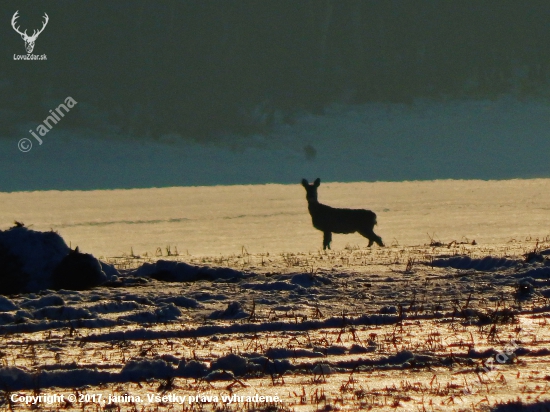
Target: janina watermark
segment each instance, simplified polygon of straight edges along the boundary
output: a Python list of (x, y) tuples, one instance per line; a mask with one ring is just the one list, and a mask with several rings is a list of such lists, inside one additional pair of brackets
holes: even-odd
[(473, 394), (475, 386), (480, 387), (485, 383), (492, 381), (499, 370), (498, 366), (495, 364), (495, 360), (499, 364), (507, 364), (514, 360), (516, 357), (515, 351), (521, 347), (512, 339), (504, 348), (504, 349), (496, 353), (495, 355), (488, 358), (483, 362), (482, 370), (477, 372), (478, 378), (477, 380), (473, 380), (466, 384), (462, 394), (467, 396)]
[[(64, 103), (61, 103), (56, 109), (49, 110), (50, 114), (42, 123), (38, 125), (34, 131), (30, 128), (29, 132), (41, 146), (44, 141), (40, 138), (45, 136), (77, 103), (73, 98), (69, 96), (65, 99)], [(30, 151), (32, 148), (32, 141), (28, 138), (21, 138), (18, 143), (18, 147), (20, 151), (25, 153)]]

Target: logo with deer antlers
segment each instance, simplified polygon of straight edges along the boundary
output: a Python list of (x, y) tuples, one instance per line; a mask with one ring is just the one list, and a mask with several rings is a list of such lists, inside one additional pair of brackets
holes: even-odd
[(31, 36), (27, 35), (27, 29), (23, 32), (19, 31), (19, 26), (16, 27), (16, 21), (19, 16), (17, 10), (13, 15), (11, 23), (14, 30), (19, 34), (20, 34), (25, 43), (25, 47), (28, 54), (32, 54), (35, 44), (36, 40), (40, 34), (44, 29), (48, 23), (49, 19), (48, 14), (44, 13), (45, 20), (41, 29), (39, 30), (34, 30)]

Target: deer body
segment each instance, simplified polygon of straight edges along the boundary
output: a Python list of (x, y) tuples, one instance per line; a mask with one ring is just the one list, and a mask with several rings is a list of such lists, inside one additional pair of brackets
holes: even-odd
[(306, 198), (308, 202), (308, 209), (312, 219), (313, 226), (324, 233), (323, 245), (323, 249), (330, 249), (330, 244), (332, 240), (332, 233), (342, 233), (344, 234), (357, 232), (369, 239), (369, 248), (375, 242), (380, 246), (384, 246), (381, 238), (374, 233), (373, 228), (377, 223), (376, 218), (376, 214), (370, 210), (358, 209), (335, 208), (319, 203), (317, 196), (317, 189), (321, 183), (319, 177), (313, 184), (309, 184), (306, 179), (302, 179), (302, 184), (306, 190)]

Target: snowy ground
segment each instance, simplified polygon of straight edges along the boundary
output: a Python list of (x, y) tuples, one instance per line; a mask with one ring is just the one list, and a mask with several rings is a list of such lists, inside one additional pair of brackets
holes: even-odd
[[(270, 256), (247, 255), (218, 258), (183, 259), (193, 264), (230, 267), (234, 270), (197, 269), (198, 276), (190, 280), (193, 267), (175, 268), (166, 263), (157, 278), (182, 281), (151, 280), (152, 269), (126, 272), (118, 283), (85, 292), (52, 291), (3, 299), (0, 347), (4, 366), (0, 373), (5, 388), (4, 399), (19, 395), (84, 394), (104, 397), (87, 403), (87, 411), (102, 406), (156, 410), (159, 401), (148, 402), (147, 395), (187, 396), (186, 406), (193, 410), (221, 408), (224, 396), (280, 396), (279, 410), (357, 410), (364, 407), (376, 410), (471, 410), (519, 399), (526, 403), (548, 399), (550, 372), (549, 329), (550, 267), (544, 262), (526, 264), (518, 253), (535, 247), (535, 242), (522, 242), (502, 249), (467, 245), (429, 247), (342, 250), (337, 252)], [(234, 402), (227, 410), (278, 410), (264, 403)], [(143, 259), (116, 259), (120, 268), (141, 266)], [(124, 397), (109, 403), (109, 395), (139, 395), (143, 401), (126, 402)], [(189, 401), (189, 396), (217, 396), (220, 402)], [(182, 410), (174, 401), (168, 400), (163, 407)], [(84, 405), (75, 401), (68, 409), (79, 409)], [(499, 258), (479, 259), (490, 254)], [(24, 409), (17, 401), (12, 407)]]
[[(515, 402), (538, 405), (527, 410), (548, 410), (550, 382), (550, 283), (550, 240), (546, 223), (550, 180), (520, 180), (512, 181), (448, 181), (388, 183), (321, 184), (320, 200), (335, 206), (367, 207), (377, 211), (379, 224), (375, 229), (389, 247), (366, 249), (367, 240), (355, 235), (334, 235), (333, 251), (320, 252), (321, 234), (310, 226), (303, 187), (275, 185), (92, 192), (52, 192), (0, 194), (3, 230), (15, 219), (41, 230), (57, 229), (67, 242), (97, 256), (102, 254), (121, 271), (120, 277), (103, 286), (84, 292), (47, 290), (40, 293), (0, 297), (0, 391), (2, 408), (29, 409), (20, 396), (63, 395), (70, 403), (41, 404), (42, 409), (91, 410), (341, 410), (520, 410), (517, 403), (507, 409), (498, 403)], [(279, 402), (245, 400), (254, 395), (278, 397)]]
[[(190, 187), (97, 191), (0, 193), (0, 228), (9, 228), (16, 219), (35, 230), (55, 230), (71, 245), (96, 256), (121, 256), (133, 251), (135, 255), (155, 255), (159, 247), (165, 255), (167, 249), (195, 256), (240, 254), (245, 249), (251, 254), (315, 251), (322, 246), (322, 233), (312, 228), (300, 175), (294, 185), (269, 185)], [(319, 200), (332, 206), (366, 208), (376, 212), (379, 220), (375, 230), (387, 244), (420, 245), (430, 241), (430, 237), (447, 241), (475, 240), (481, 245), (492, 245), (528, 239), (543, 238), (549, 234), (548, 213), (550, 202), (550, 179), (545, 179), (498, 181), (426, 181), (358, 183), (327, 183), (322, 180), (319, 190)], [(333, 248), (342, 249), (347, 245), (365, 245), (367, 240), (358, 235), (333, 235)], [(317, 176), (304, 176), (311, 180)]]

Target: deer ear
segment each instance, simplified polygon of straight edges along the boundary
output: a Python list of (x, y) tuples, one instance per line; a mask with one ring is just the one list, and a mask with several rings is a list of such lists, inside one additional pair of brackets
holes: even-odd
[(308, 181), (304, 178), (303, 180), (302, 178), (302, 182), (301, 182), (304, 187), (310, 186), (309, 185)]
[(321, 182), (320, 179), (321, 178), (317, 178), (314, 182), (314, 186), (317, 187), (319, 187)]

